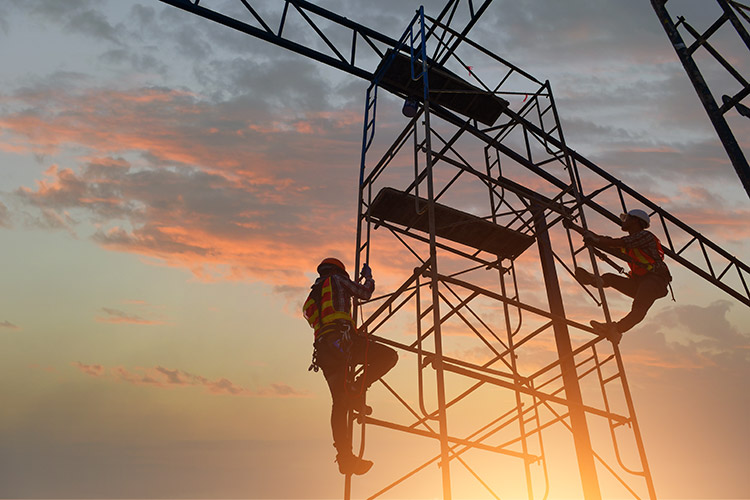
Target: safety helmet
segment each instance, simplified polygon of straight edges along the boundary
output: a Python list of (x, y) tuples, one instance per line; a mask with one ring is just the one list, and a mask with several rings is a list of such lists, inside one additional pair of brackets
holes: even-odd
[(633, 209), (628, 211), (627, 215), (634, 217), (638, 219), (643, 222), (644, 228), (648, 228), (650, 225), (650, 219), (648, 214), (644, 211), (640, 209)]
[(330, 268), (332, 266), (346, 273), (346, 269), (344, 264), (340, 260), (335, 258), (330, 257), (322, 260), (318, 266), (316, 271), (320, 274), (323, 274), (326, 270), (326, 268)]

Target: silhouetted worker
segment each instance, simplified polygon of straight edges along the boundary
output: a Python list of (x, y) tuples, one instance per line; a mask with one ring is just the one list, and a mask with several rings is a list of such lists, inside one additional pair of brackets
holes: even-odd
[[(351, 280), (342, 262), (334, 258), (326, 258), (316, 267), (319, 274), (303, 307), (303, 315), (314, 330), (314, 351), (312, 368), (321, 367), (332, 395), (331, 426), (339, 470), (343, 474), (365, 474), (374, 463), (353, 455), (351, 437), (347, 428), (348, 409), (352, 409), (366, 414), (370, 409), (364, 403), (366, 389), (395, 366), (398, 356), (395, 350), (371, 340), (356, 330), (352, 315), (352, 297), (364, 300), (370, 299), (376, 285), (369, 266), (364, 263), (361, 274), (364, 279), (362, 284)], [(347, 380), (348, 368), (364, 364), (363, 374), (353, 381)]]
[[(610, 325), (593, 320), (589, 323), (598, 333), (607, 337), (614, 342), (618, 342), (624, 333), (643, 320), (647, 312), (656, 300), (667, 295), (667, 288), (672, 279), (664, 259), (664, 252), (658, 238), (652, 233), (646, 230), (650, 225), (649, 215), (643, 210), (635, 209), (621, 215), (621, 229), (630, 235), (618, 238), (598, 235), (590, 231), (583, 234), (584, 242), (601, 248), (619, 248), (627, 260), (630, 270), (627, 278), (609, 273), (601, 276), (601, 286), (611, 287), (633, 298), (631, 311), (620, 320)], [(575, 269), (575, 277), (583, 284), (597, 285), (596, 276), (579, 267)]]

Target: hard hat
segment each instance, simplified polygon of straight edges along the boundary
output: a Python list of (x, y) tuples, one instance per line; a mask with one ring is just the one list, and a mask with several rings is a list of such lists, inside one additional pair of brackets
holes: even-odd
[(322, 269), (327, 266), (334, 266), (340, 269), (341, 271), (346, 272), (345, 265), (339, 260), (335, 258), (329, 257), (330, 258), (323, 259), (320, 263), (317, 268), (318, 273), (320, 274)]
[(643, 227), (648, 228), (650, 225), (650, 219), (648, 215), (645, 211), (638, 209), (633, 209), (628, 211), (628, 215), (636, 218), (642, 221), (646, 225)]

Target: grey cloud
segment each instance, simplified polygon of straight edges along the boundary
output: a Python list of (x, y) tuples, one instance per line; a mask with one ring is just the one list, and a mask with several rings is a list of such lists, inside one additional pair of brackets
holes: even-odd
[(223, 392), (228, 393), (233, 395), (242, 394), (246, 390), (241, 387), (236, 385), (226, 378), (222, 378), (214, 382), (209, 382), (206, 384), (211, 392), (221, 393)]
[[(85, 209), (98, 221), (126, 219), (135, 224), (159, 220), (159, 225), (187, 222), (194, 216), (197, 224), (205, 229), (210, 227), (219, 233), (228, 234), (239, 231), (242, 226), (252, 226), (254, 220), (260, 217), (266, 222), (273, 218), (278, 223), (295, 221), (283, 212), (273, 210), (273, 201), (263, 201), (265, 190), (275, 191), (273, 186), (238, 184), (223, 176), (204, 172), (192, 168), (135, 170), (120, 159), (103, 163), (91, 162), (78, 174), (67, 168), (54, 173), (55, 188), (43, 190), (18, 189), (15, 195), (23, 202), (42, 209), (50, 225), (63, 226), (76, 222), (59, 214), (68, 209)], [(144, 228), (143, 240), (157, 240), (160, 233), (157, 226)]]
[(84, 73), (75, 71), (55, 71), (49, 75), (49, 78), (32, 78), (26, 85), (15, 90), (14, 95), (25, 107), (26, 112), (33, 112), (37, 108), (42, 108), (53, 103), (56, 97), (67, 91), (72, 91), (77, 88), (90, 85), (93, 81), (90, 76)]
[(179, 370), (170, 370), (160, 366), (156, 366), (156, 371), (165, 375), (167, 383), (178, 385), (185, 385), (187, 382), (182, 379), (180, 375), (182, 372)]
[[(722, 192), (729, 202), (733, 197), (726, 197), (733, 190), (728, 188), (735, 185), (739, 189), (741, 185), (723, 149), (716, 139), (708, 138), (702, 141), (697, 140), (689, 143), (675, 142), (653, 137), (642, 141), (625, 142), (621, 139), (605, 142), (606, 138), (596, 145), (597, 151), (593, 154), (585, 154), (590, 159), (598, 163), (615, 176), (622, 179), (637, 189), (653, 189), (657, 182), (663, 182), (665, 186), (673, 188), (679, 184), (712, 189), (714, 197), (720, 198)], [(671, 200), (678, 203), (683, 200)], [(732, 208), (731, 204), (726, 208)]]
[(653, 366), (666, 371), (662, 374), (678, 379), (682, 375), (696, 377), (703, 373), (712, 380), (705, 379), (707, 385), (723, 385), (719, 380), (727, 374), (750, 376), (750, 331), (743, 331), (730, 322), (727, 315), (734, 304), (724, 300), (719, 300), (705, 306), (691, 305), (679, 305), (668, 307), (649, 317), (646, 322), (627, 334), (623, 340), (623, 346), (627, 347), (626, 356), (633, 355), (635, 360), (639, 357), (638, 353), (648, 353), (648, 357), (654, 361)]
[(3, 35), (7, 35), (9, 33), (10, 29), (10, 22), (6, 18), (7, 14), (5, 12), (1, 11), (0, 12), (0, 31)]
[(137, 3), (131, 9), (130, 14), (138, 30), (146, 30), (152, 28), (156, 25), (156, 10), (152, 5), (148, 5)]
[[(698, 348), (709, 348), (724, 352), (750, 346), (750, 335), (741, 332), (731, 324), (727, 318), (727, 314), (734, 304), (725, 300), (720, 300), (705, 306), (689, 305), (672, 307), (662, 311), (654, 317), (654, 321), (666, 327), (677, 328), (692, 338)], [(746, 355), (750, 363), (750, 351)]]
[[(534, 54), (537, 63), (548, 61), (559, 62), (563, 54), (572, 64), (576, 61), (589, 62), (613, 61), (631, 58), (651, 58), (673, 51), (649, 3), (587, 0), (572, 0), (564, 2), (517, 2), (512, 0), (494, 1), (485, 16), (475, 29), (478, 37), (500, 46), (499, 50), (524, 57)], [(703, 0), (691, 0), (687, 2), (671, 3), (668, 9), (677, 11), (686, 5), (702, 6), (697, 24), (711, 15)]]
[(583, 139), (588, 143), (596, 143), (594, 144), (609, 143), (616, 141), (621, 142), (625, 139), (629, 139), (635, 142), (639, 140), (645, 140), (646, 136), (619, 127), (615, 125), (584, 119), (572, 117), (572, 118), (561, 119), (564, 131), (567, 138)]
[(168, 65), (151, 53), (139, 53), (132, 50), (124, 49), (114, 49), (104, 52), (99, 56), (99, 60), (106, 63), (127, 65), (137, 71), (142, 72), (153, 72), (164, 76), (168, 71)]
[(28, 12), (41, 17), (51, 20), (58, 20), (62, 17), (72, 13), (80, 12), (95, 4), (94, 0), (66, 0), (64, 3), (56, 0), (8, 0), (7, 3), (24, 12)]
[(254, 108), (277, 112), (292, 109), (300, 111), (330, 109), (329, 98), (337, 92), (320, 75), (320, 65), (306, 60), (293, 60), (288, 56), (273, 60), (259, 61), (249, 58), (238, 58), (223, 60), (212, 60), (208, 64), (196, 66), (195, 72), (199, 82), (225, 99), (241, 97), (250, 102)]
[(105, 40), (119, 44), (122, 43), (124, 28), (111, 25), (106, 18), (101, 12), (94, 10), (87, 10), (80, 12), (76, 12), (72, 14), (66, 24), (69, 29), (74, 32), (78, 32), (99, 40)]
[(8, 228), (12, 227), (11, 218), (10, 213), (6, 205), (0, 202), (0, 228)]
[(144, 227), (128, 232), (119, 228), (107, 232), (97, 231), (92, 237), (93, 241), (107, 247), (125, 249), (139, 253), (149, 253), (153, 252), (162, 256), (171, 255), (192, 255), (204, 257), (208, 255), (210, 250), (204, 247), (184, 243), (176, 240), (156, 227)]
[(60, 230), (64, 230), (75, 236), (74, 226), (77, 222), (70, 215), (64, 211), (59, 211), (47, 208), (42, 208), (37, 215), (24, 212), (22, 214), (24, 224), (29, 227), (35, 227), (45, 229)]
[(62, 2), (54, 0), (11, 0), (11, 4), (22, 13), (31, 15), (46, 22), (57, 24), (63, 24), (70, 32), (83, 34), (99, 40), (104, 40), (117, 43), (121, 43), (124, 28), (120, 26), (113, 26), (102, 12), (103, 6), (97, 2), (89, 0), (67, 0)]

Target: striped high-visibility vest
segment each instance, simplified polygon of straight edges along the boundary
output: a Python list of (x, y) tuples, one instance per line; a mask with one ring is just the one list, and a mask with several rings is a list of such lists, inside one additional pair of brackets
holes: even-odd
[(310, 293), (303, 307), (303, 315), (310, 325), (314, 330), (315, 340), (320, 335), (326, 326), (334, 323), (338, 320), (343, 320), (350, 323), (353, 328), (355, 327), (354, 322), (350, 314), (345, 311), (338, 311), (334, 309), (333, 300), (332, 278), (330, 276), (323, 281), (320, 298), (320, 305), (316, 300), (314, 291)]
[[(628, 262), (631, 276), (642, 276), (654, 270), (655, 259), (648, 255), (644, 252), (637, 248), (626, 249), (622, 247), (621, 251), (629, 257)], [(655, 240), (657, 250), (659, 255), (659, 259), (663, 261), (664, 252), (659, 240), (656, 236), (652, 234)]]

